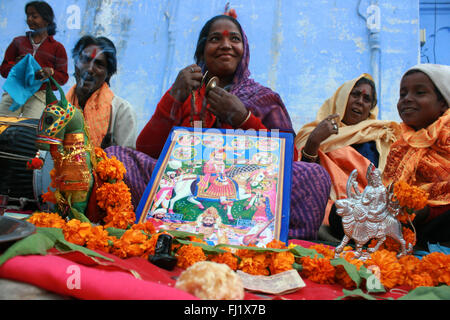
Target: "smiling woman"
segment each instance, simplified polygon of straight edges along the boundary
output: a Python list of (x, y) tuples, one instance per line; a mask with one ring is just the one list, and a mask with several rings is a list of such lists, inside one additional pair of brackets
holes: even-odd
[[(398, 124), (394, 122), (377, 120), (378, 109), (375, 86), (372, 77), (368, 74), (363, 74), (358, 77), (344, 83), (319, 109), (316, 120), (302, 127), (295, 138), (295, 143), (302, 155), (301, 160), (303, 161), (320, 163), (330, 174), (332, 182), (332, 187), (328, 209), (323, 224), (336, 226), (337, 230), (331, 230), (335, 237), (342, 238), (343, 234), (340, 217), (335, 214), (334, 200), (346, 197), (346, 184), (352, 170), (356, 169), (361, 173), (365, 172), (371, 162), (382, 171), (386, 162), (386, 158), (391, 144), (395, 141), (395, 137), (399, 130)], [(367, 184), (367, 180), (364, 174), (358, 174), (358, 183), (361, 192)]]
[[(248, 40), (239, 22), (228, 15), (219, 15), (208, 20), (200, 31), (194, 56), (195, 64), (189, 65), (181, 70), (172, 86), (160, 100), (153, 115), (139, 135), (136, 144), (136, 149), (112, 147), (105, 150), (109, 156), (115, 156), (126, 165), (127, 172), (124, 180), (130, 188), (134, 206), (137, 207), (151, 176), (153, 170), (173, 126), (251, 130), (277, 130), (294, 134), (290, 117), (280, 96), (273, 91), (250, 78), (249, 63), (250, 56)], [(292, 171), (292, 187), (289, 237), (315, 240), (323, 216), (330, 186), (329, 176), (323, 168), (318, 165), (295, 161)], [(208, 86), (212, 81), (216, 81), (214, 86)]]

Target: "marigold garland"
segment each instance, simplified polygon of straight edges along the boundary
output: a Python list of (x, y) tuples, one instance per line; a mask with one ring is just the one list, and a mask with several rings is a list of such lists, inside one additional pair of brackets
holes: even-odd
[[(27, 220), (38, 227), (61, 228), (67, 241), (92, 249), (111, 253), (121, 258), (138, 257), (147, 258), (155, 253), (156, 242), (161, 233), (157, 233), (153, 224), (149, 221), (144, 223), (134, 224), (135, 216), (129, 189), (123, 181), (123, 176), (126, 171), (122, 163), (114, 157), (110, 159), (102, 148), (95, 148), (95, 155), (97, 160), (96, 173), (103, 183), (96, 193), (98, 207), (106, 212), (103, 225), (96, 226), (74, 219), (66, 221), (55, 213), (36, 212)], [(239, 270), (254, 275), (272, 275), (292, 269), (294, 262), (300, 263), (302, 267), (301, 275), (316, 283), (325, 284), (337, 283), (348, 289), (357, 287), (342, 265), (332, 266), (331, 261), (335, 255), (333, 247), (317, 244), (309, 247), (324, 257), (317, 256), (313, 258), (307, 256), (296, 259), (291, 251), (280, 252), (243, 249), (233, 250), (225, 248), (226, 252), (218, 254), (206, 254), (200, 246), (194, 245), (196, 242), (206, 244), (200, 237), (189, 236), (190, 244), (172, 243), (172, 250), (178, 259), (177, 266), (185, 269), (197, 262), (207, 260), (226, 264), (233, 270)], [(450, 285), (450, 255), (435, 252), (427, 255), (420, 259), (410, 255), (397, 259), (396, 254), (399, 250), (400, 245), (389, 237), (377, 252), (372, 253), (366, 261), (355, 259), (355, 254), (348, 245), (339, 256), (359, 269), (363, 266), (378, 271), (381, 283), (388, 289), (404, 284), (413, 288), (420, 286), (436, 286), (442, 284)], [(415, 210), (422, 208), (426, 203), (428, 195), (421, 190), (399, 181), (394, 187), (395, 195), (401, 206), (409, 208), (397, 216), (400, 222), (409, 223), (414, 217), (410, 209)], [(271, 249), (293, 249), (295, 245), (287, 246), (279, 240), (274, 240), (265, 247)], [(404, 226), (403, 235), (407, 244), (415, 244), (415, 233), (410, 229)], [(120, 238), (108, 235), (109, 226), (125, 230)], [(50, 201), (54, 195), (50, 190), (44, 196), (45, 201)], [(372, 240), (369, 247), (376, 246), (376, 240)]]
[[(93, 249), (111, 253), (121, 258), (138, 257), (147, 258), (155, 253), (155, 246), (160, 233), (155, 233), (155, 228), (150, 221), (133, 225), (126, 230), (120, 238), (108, 235), (105, 226), (94, 226), (88, 223), (73, 219), (66, 222), (57, 213), (36, 212), (27, 220), (39, 227), (46, 227), (61, 228), (67, 241)], [(396, 252), (383, 249), (371, 254), (369, 258), (365, 261), (354, 258), (355, 254), (350, 247), (346, 247), (340, 256), (353, 265), (359, 270), (363, 265), (372, 270), (376, 267), (379, 273), (381, 283), (387, 288), (391, 288), (404, 284), (413, 288), (420, 286), (436, 286), (442, 284), (450, 285), (450, 256), (439, 252), (430, 253), (421, 259), (411, 255), (405, 256), (397, 259)], [(240, 249), (232, 251), (226, 248), (227, 252), (223, 253), (206, 255), (200, 246), (192, 244), (196, 242), (205, 243), (202, 239), (195, 237), (189, 237), (190, 243), (186, 245), (175, 244), (171, 247), (178, 259), (178, 267), (186, 268), (197, 262), (208, 260), (229, 265), (231, 269), (245, 272), (255, 275), (270, 275), (292, 269), (295, 258), (291, 251), (274, 252), (270, 251), (258, 251), (246, 249)], [(325, 257), (302, 257), (296, 261), (302, 265), (301, 275), (316, 283), (325, 284), (337, 283), (348, 289), (357, 287), (342, 265), (332, 266), (331, 261), (334, 256), (334, 251), (331, 247), (319, 244), (309, 247)], [(275, 240), (266, 246), (267, 248), (286, 249), (292, 249), (295, 245), (285, 246), (282, 242)]]
[(122, 180), (126, 170), (122, 163), (113, 156), (109, 158), (103, 149), (96, 147), (94, 151), (97, 158), (97, 164), (95, 169), (98, 177), (104, 182), (103, 185), (96, 190), (96, 195), (98, 207), (106, 212), (106, 216), (104, 219), (105, 227), (112, 227), (124, 229), (133, 224), (136, 218), (131, 201), (131, 194), (127, 185)]

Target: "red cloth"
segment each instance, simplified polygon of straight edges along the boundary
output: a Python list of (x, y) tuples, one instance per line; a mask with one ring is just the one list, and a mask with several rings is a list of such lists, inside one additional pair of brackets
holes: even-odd
[[(54, 69), (54, 73), (53, 77), (62, 87), (68, 80), (67, 54), (63, 45), (54, 39), (52, 35), (47, 37), (37, 50), (34, 57), (41, 67), (50, 67)], [(16, 63), (16, 57), (27, 54), (33, 54), (33, 48), (28, 36), (20, 36), (13, 39), (13, 40), (6, 50), (5, 53), (4, 59), (0, 67), (0, 74), (6, 79), (11, 69)], [(40, 90), (46, 89), (46, 82), (41, 86)], [(56, 91), (56, 86), (52, 88)]]
[[(162, 269), (141, 258), (121, 259), (108, 253), (98, 252), (114, 261), (113, 262), (102, 259), (94, 259), (77, 252), (58, 254), (56, 250), (50, 250), (48, 255), (44, 256), (34, 255), (14, 257), (5, 262), (0, 268), (0, 277), (32, 284), (52, 292), (81, 299), (96, 300), (192, 300), (198, 298), (183, 291), (174, 288), (176, 278), (183, 270), (176, 267), (172, 272)], [(272, 299), (307, 300), (332, 300), (343, 296), (342, 287), (338, 285), (324, 285), (315, 283), (307, 279), (303, 279), (306, 286), (293, 293), (280, 296), (260, 295), (246, 291), (244, 300)], [(392, 298), (397, 299), (407, 293), (409, 288), (403, 286), (376, 296), (382, 298)], [(79, 268), (80, 280), (80, 288), (70, 289), (67, 285), (73, 272), (69, 266), (75, 266)], [(290, 242), (307, 248), (315, 243), (301, 240), (291, 240)]]

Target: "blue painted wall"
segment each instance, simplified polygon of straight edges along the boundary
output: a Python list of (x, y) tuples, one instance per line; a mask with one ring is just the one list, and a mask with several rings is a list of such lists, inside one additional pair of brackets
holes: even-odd
[(421, 52), (421, 61), (424, 63), (434, 63), (450, 65), (450, 1), (446, 0), (420, 0), (420, 29), (424, 31), (425, 41), (422, 45)]
[[(296, 131), (304, 124), (314, 119), (318, 108), (343, 82), (364, 72), (372, 72), (374, 60), (379, 67), (381, 90), (380, 100), (381, 118), (399, 120), (396, 109), (399, 81), (405, 70), (420, 61), (419, 24), (419, 0), (327, 0), (305, 1), (283, 0), (238, 0), (230, 2), (249, 38), (251, 50), (250, 69), (254, 79), (278, 92), (284, 100), (292, 119)], [(222, 13), (227, 1), (219, 0), (48, 0), (54, 9), (57, 20), (58, 30), (55, 38), (64, 44), (69, 54), (79, 37), (87, 33), (106, 36), (114, 41), (118, 49), (118, 73), (111, 79), (111, 86), (115, 93), (131, 102), (137, 115), (140, 130), (152, 115), (158, 101), (174, 80), (180, 69), (193, 62), (193, 56), (198, 33), (205, 22), (212, 16)], [(24, 11), (26, 0), (0, 0), (0, 55), (2, 59), (7, 46), (14, 36), (23, 34), (27, 29)], [(366, 9), (374, 3), (379, 9), (380, 17), (377, 31), (379, 50), (372, 50), (366, 20), (373, 24), (375, 15)], [(75, 82), (72, 76), (64, 89), (68, 89)], [(73, 73), (73, 61), (69, 60), (69, 74)], [(4, 79), (0, 79), (0, 86), (4, 84)]]

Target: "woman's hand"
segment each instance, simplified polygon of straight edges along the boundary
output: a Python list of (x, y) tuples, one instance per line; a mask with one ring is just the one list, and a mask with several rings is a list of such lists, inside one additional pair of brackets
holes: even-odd
[(184, 102), (188, 97), (191, 93), (191, 91), (196, 90), (200, 85), (202, 77), (202, 72), (201, 68), (197, 65), (193, 64), (181, 70), (178, 75), (170, 91), (170, 95), (176, 100), (180, 102)]
[(230, 124), (233, 128), (237, 128), (244, 122), (248, 115), (249, 111), (240, 100), (237, 96), (234, 95), (219, 87), (215, 87), (208, 92), (207, 99), (208, 104), (210, 105), (208, 110), (214, 114), (218, 118), (223, 122)]
[(304, 149), (307, 154), (316, 156), (321, 143), (326, 139), (333, 134), (338, 134), (338, 126), (335, 119), (339, 118), (339, 114), (328, 115), (330, 116), (321, 121), (311, 133), (305, 145)]
[(54, 69), (50, 67), (45, 67), (35, 72), (35, 79), (40, 80), (44, 80), (48, 78), (54, 74)]

